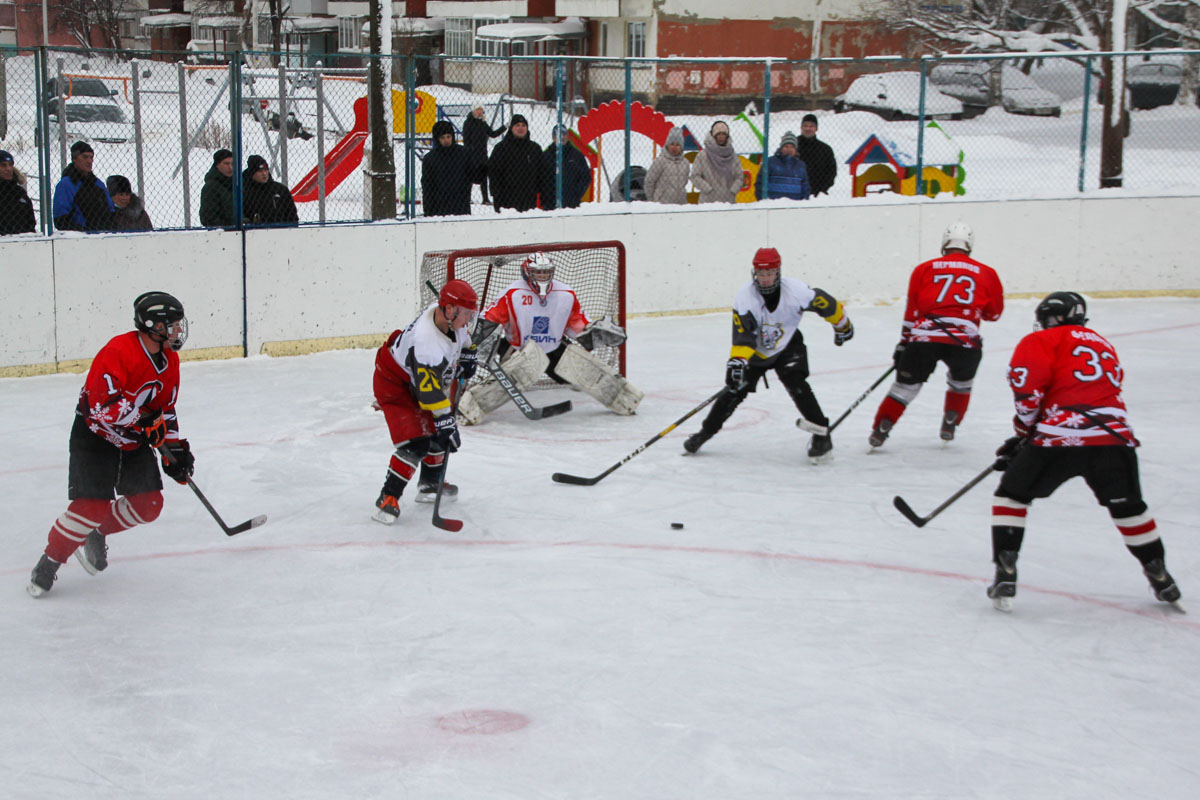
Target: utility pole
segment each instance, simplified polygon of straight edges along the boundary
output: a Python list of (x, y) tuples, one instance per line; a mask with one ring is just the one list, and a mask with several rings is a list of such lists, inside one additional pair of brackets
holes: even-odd
[(397, 213), (395, 164), (392, 143), (392, 31), (391, 0), (370, 0), (368, 91), (369, 145), (370, 155), (366, 175), (368, 187), (371, 219), (394, 219)]

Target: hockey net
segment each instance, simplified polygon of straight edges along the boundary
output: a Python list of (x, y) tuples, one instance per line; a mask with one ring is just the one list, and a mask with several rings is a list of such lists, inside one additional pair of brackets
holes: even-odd
[[(420, 284), (425, 302), (432, 302), (428, 283), (438, 288), (451, 279), (466, 280), (479, 296), (481, 314), (495, 302), (513, 282), (521, 278), (521, 264), (535, 252), (545, 253), (555, 265), (554, 279), (570, 286), (575, 292), (585, 315), (591, 323), (607, 316), (625, 328), (625, 247), (619, 240), (593, 242), (562, 242), (430, 252), (423, 255), (420, 274)], [(625, 347), (598, 346), (591, 352), (625, 375)], [(488, 375), (484, 361), (496, 345), (500, 331), (479, 345), (480, 361), (476, 381)], [(550, 379), (544, 377), (533, 388), (557, 385)]]

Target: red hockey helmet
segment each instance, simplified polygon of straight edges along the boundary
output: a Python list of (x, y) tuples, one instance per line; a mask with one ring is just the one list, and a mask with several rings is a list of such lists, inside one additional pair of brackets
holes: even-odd
[(473, 311), (478, 309), (478, 298), (477, 294), (470, 284), (460, 279), (454, 279), (447, 282), (443, 287), (439, 296), (439, 305), (444, 306), (453, 305)]
[(771, 246), (757, 249), (752, 261), (752, 277), (760, 293), (765, 294), (770, 294), (777, 290), (779, 286), (781, 269), (781, 257), (777, 250)]

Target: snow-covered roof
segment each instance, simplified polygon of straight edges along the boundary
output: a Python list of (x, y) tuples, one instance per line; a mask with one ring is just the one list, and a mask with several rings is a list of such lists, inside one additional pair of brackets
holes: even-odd
[(329, 17), (288, 17), (283, 21), (289, 25), (292, 31), (308, 31), (335, 30), (339, 27), (337, 18)]
[[(422, 18), (393, 16), (392, 21), (392, 28), (393, 34), (408, 35), (416, 36), (437, 34), (443, 32), (445, 28), (445, 18)], [(365, 33), (369, 30), (370, 24), (369, 20), (363, 23), (361, 30)]]
[(190, 27), (192, 19), (191, 14), (181, 13), (167, 13), (141, 17), (139, 21), (142, 26), (149, 27)]
[(239, 28), (243, 23), (243, 19), (238, 16), (211, 16), (199, 18), (196, 23), (200, 27), (208, 27), (225, 29), (230, 28)]
[(502, 23), (480, 26), (475, 33), (476, 38), (503, 40), (525, 39), (542, 40), (553, 40), (586, 36), (586, 24), (576, 16), (559, 22), (518, 22)]

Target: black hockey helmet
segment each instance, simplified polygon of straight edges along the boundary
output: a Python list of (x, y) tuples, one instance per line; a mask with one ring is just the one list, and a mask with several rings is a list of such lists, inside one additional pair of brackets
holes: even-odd
[[(186, 341), (188, 333), (188, 326), (183, 305), (174, 296), (160, 291), (150, 291), (142, 294), (134, 300), (135, 322), (136, 329), (147, 334), (158, 343), (165, 343), (174, 351), (180, 350)], [(160, 322), (163, 326), (160, 330), (157, 326)]]
[(1035, 315), (1038, 324), (1043, 330), (1060, 325), (1082, 325), (1087, 322), (1086, 311), (1086, 302), (1082, 295), (1075, 292), (1062, 291), (1051, 293), (1039, 303), (1035, 311)]

